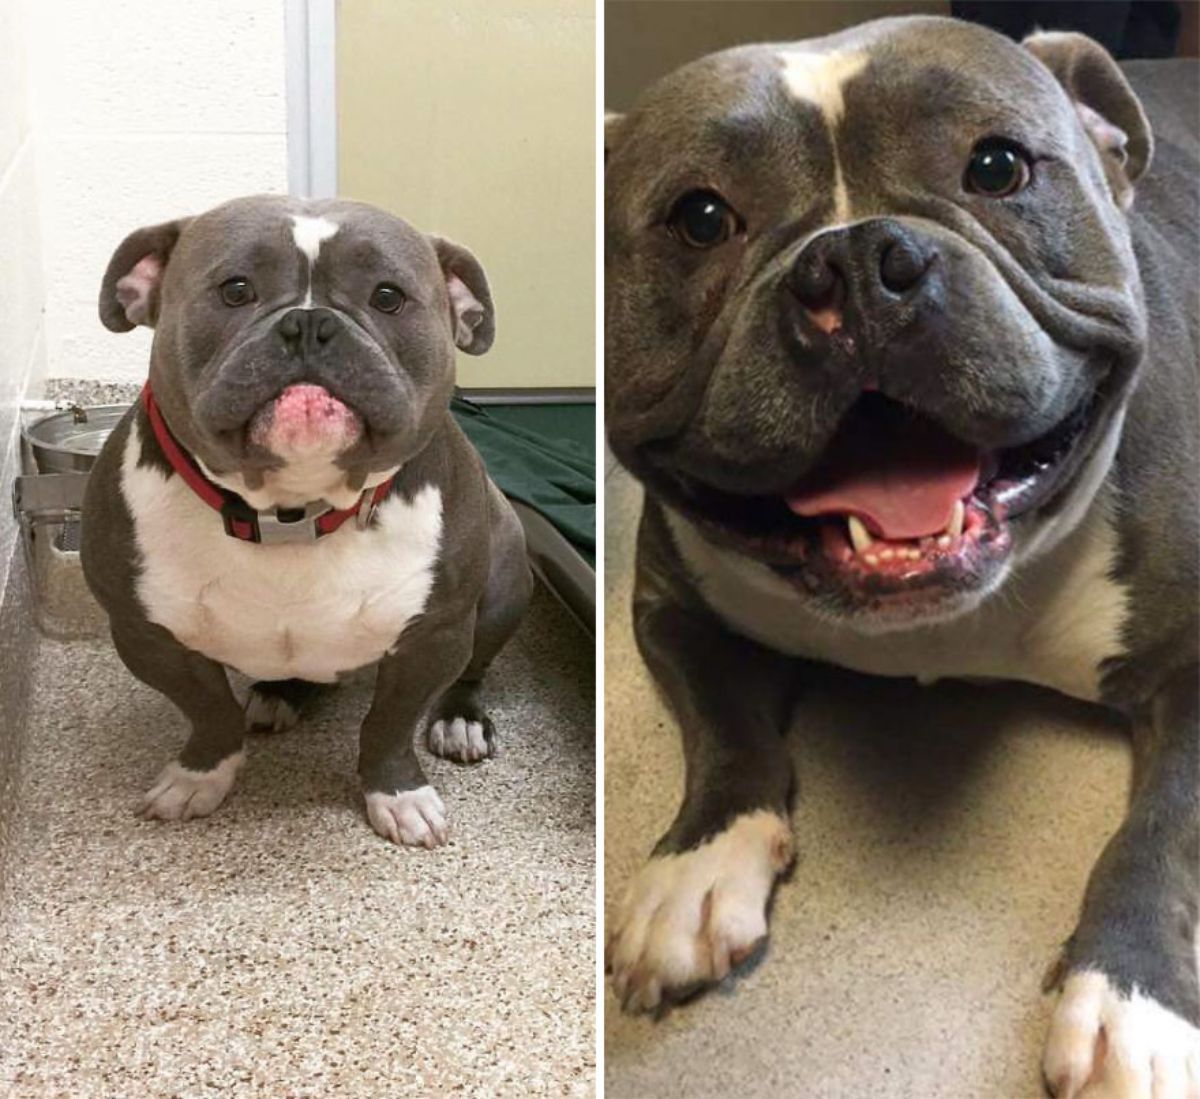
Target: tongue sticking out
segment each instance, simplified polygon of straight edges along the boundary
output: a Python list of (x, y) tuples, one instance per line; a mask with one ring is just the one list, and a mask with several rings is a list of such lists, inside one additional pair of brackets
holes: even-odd
[(957, 502), (973, 492), (981, 475), (980, 454), (972, 447), (957, 440), (931, 422), (908, 413), (893, 415), (854, 415), (842, 425), (821, 463), (785, 496), (788, 507), (798, 516), (857, 516), (875, 536), (891, 540), (912, 539), (940, 533), (949, 525)]

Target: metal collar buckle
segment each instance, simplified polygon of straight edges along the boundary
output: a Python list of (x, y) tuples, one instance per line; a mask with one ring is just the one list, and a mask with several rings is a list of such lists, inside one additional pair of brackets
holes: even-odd
[(262, 544), (304, 544), (316, 541), (321, 533), (317, 520), (334, 509), (327, 501), (311, 501), (302, 508), (276, 509), (269, 511), (258, 511), (250, 507), (239, 497), (228, 494), (221, 511), (226, 533), (241, 540)]
[(256, 524), (258, 541), (262, 544), (310, 543), (316, 541), (320, 533), (317, 520), (335, 508), (326, 501), (311, 501), (302, 508), (278, 509), (271, 511), (258, 511)]

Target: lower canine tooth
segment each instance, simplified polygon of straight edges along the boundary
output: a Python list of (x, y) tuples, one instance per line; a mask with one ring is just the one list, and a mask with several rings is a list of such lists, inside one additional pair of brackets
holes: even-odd
[(850, 539), (857, 552), (862, 552), (870, 548), (873, 543), (872, 538), (862, 522), (854, 515), (848, 517), (848, 526)]
[(963, 531), (965, 516), (965, 506), (962, 500), (958, 500), (955, 504), (951, 519), (946, 531), (952, 538), (956, 538), (960, 537)]

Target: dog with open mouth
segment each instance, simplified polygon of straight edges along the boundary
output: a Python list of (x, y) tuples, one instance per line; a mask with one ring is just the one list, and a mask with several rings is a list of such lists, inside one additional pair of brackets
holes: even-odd
[[(432, 753), (464, 764), (493, 756), (496, 737), (480, 696), (482, 675), (518, 625), (533, 586), (520, 522), (450, 413), (457, 350), (481, 355), (494, 339), (494, 310), (484, 269), (465, 247), (427, 235), (381, 209), (357, 202), (256, 196), (231, 201), (204, 214), (133, 231), (118, 247), (102, 280), (99, 316), (113, 332), (154, 327), (149, 379), (140, 399), (108, 439), (89, 479), (83, 509), (82, 563), (88, 583), (109, 617), (113, 641), (129, 671), (173, 701), (192, 725), (186, 745), (147, 792), (140, 811), (149, 819), (184, 820), (213, 813), (228, 795), (243, 757), (244, 731), (289, 729), (316, 688), (356, 669), (378, 665), (374, 700), (361, 728), (359, 770), (370, 824), (396, 844), (434, 847), (448, 841), (445, 808), (414, 754), (414, 736), (424, 730)], [(227, 667), (256, 679), (244, 706), (234, 697)]]
[(1127, 817), (1097, 863), (1057, 971), (1058, 997), (1042, 1066), (1055, 1095), (1200, 1096), (1200, 1000), (1195, 951), (1200, 883), (1200, 788), (1197, 361), (1200, 148), (1195, 64), (1183, 61), (1118, 64), (1095, 42), (1078, 34), (1038, 33), (1021, 45), (966, 22), (922, 17), (875, 21), (817, 41), (732, 48), (675, 70), (606, 127), (606, 404), (610, 446), (647, 489), (637, 548), (634, 623), (640, 651), (682, 727), (688, 782), (679, 815), (618, 904), (606, 951), (615, 991), (627, 1010), (650, 1010), (720, 979), (764, 939), (770, 891), (791, 860), (791, 768), (783, 737), (805, 684), (823, 662), (883, 676), (1014, 679), (1036, 683), (1119, 710), (1139, 738), (1139, 771)]

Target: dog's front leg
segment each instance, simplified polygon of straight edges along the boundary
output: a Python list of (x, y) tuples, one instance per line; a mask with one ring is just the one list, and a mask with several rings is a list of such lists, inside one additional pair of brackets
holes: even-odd
[(792, 839), (787, 813), (792, 771), (783, 735), (790, 713), (795, 663), (736, 636), (703, 610), (683, 608), (666, 595), (643, 595), (635, 602), (635, 631), (644, 659), (680, 725), (686, 762), (686, 791), (675, 822), (658, 843), (650, 860), (630, 883), (609, 934), (607, 955), (617, 996), (628, 1010), (652, 1010), (662, 1002), (723, 978), (733, 966), (744, 960), (767, 935), (766, 909), (776, 878), (792, 860)]
[(243, 758), (244, 713), (231, 690), (224, 666), (182, 645), (163, 627), (143, 620), (135, 624), (113, 625), (112, 637), (119, 656), (134, 675), (163, 694), (181, 710), (191, 725), (190, 735), (178, 759), (166, 765), (142, 801), (138, 812), (147, 819), (187, 820), (212, 814), (222, 803), (232, 787)]
[(1138, 719), (1138, 767), (1128, 816), (1104, 850), (1090, 878), (1078, 927), (1066, 946), (1057, 977), (1062, 989), (1051, 1026), (1044, 1063), (1047, 1084), (1059, 1099), (1094, 1096), (1196, 1099), (1200, 1096), (1200, 1002), (1196, 947), (1200, 877), (1200, 673), (1194, 665), (1175, 674)]
[(461, 674), (471, 656), (474, 615), (456, 621), (420, 620), (404, 633), (394, 649), (380, 664), (372, 705), (364, 721), (360, 736), (359, 771), (369, 819), (376, 832), (395, 843), (431, 848), (446, 843), (448, 836), (444, 804), (426, 777), (414, 750), (414, 736), (428, 709)]

